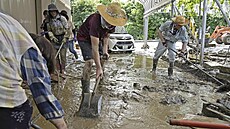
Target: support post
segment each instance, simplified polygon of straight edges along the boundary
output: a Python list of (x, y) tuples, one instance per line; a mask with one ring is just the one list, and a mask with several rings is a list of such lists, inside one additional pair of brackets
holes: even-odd
[(223, 10), (219, 1), (220, 0), (215, 0), (216, 3), (223, 15), (228, 25), (229, 26), (230, 26), (230, 22), (227, 15), (226, 14)]
[(144, 17), (144, 43), (142, 47), (142, 49), (149, 49), (149, 47), (147, 43), (148, 35), (148, 19), (149, 21), (148, 17)]
[(174, 9), (175, 7), (174, 8), (175, 4), (174, 6), (174, 0), (171, 0), (171, 17), (174, 17), (175, 13)]
[(206, 26), (207, 12), (207, 0), (204, 0), (203, 3), (203, 11), (202, 26), (202, 32), (201, 41), (202, 39), (201, 46), (200, 61), (201, 66), (203, 66), (203, 62), (204, 50), (205, 38)]

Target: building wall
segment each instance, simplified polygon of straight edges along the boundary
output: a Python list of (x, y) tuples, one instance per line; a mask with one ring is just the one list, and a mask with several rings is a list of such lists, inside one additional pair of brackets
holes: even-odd
[[(42, 22), (43, 18), (43, 16), (42, 14), (44, 10), (48, 8), (48, 4), (52, 3), (51, 2), (51, 0), (0, 0), (0, 11), (2, 12), (10, 15), (20, 22), (25, 28), (28, 32), (38, 33), (42, 30), (40, 30), (40, 26)], [(57, 7), (60, 11), (63, 9), (67, 10), (67, 12), (70, 12), (71, 8), (70, 5), (70, 0), (56, 0), (56, 3)]]
[(0, 0), (0, 7), (3, 12), (10, 15), (19, 21), (27, 30), (27, 31), (36, 32), (36, 26), (35, 26), (37, 23), (36, 19), (36, 15), (34, 15), (36, 11), (35, 2), (35, 0), (20, 0), (14, 1), (16, 0)]

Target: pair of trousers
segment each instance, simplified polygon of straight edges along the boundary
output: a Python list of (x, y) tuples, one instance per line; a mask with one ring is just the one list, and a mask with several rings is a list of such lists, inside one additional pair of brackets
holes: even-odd
[[(176, 48), (176, 47), (175, 43), (167, 40), (166, 42), (167, 46), (167, 47), (164, 46), (160, 40), (157, 47), (157, 48), (154, 55), (153, 59), (157, 59), (156, 60), (160, 58), (165, 52), (167, 50), (168, 50), (168, 54), (169, 62), (174, 62), (175, 60), (176, 53), (174, 52), (175, 51), (177, 51)], [(175, 50), (173, 51), (172, 51), (171, 49)]]
[(28, 100), (26, 102), (19, 106), (12, 108), (6, 108), (0, 107), (0, 128), (3, 129), (30, 129), (30, 122), (33, 110), (33, 108), (30, 104)]
[(76, 54), (78, 53), (74, 50), (74, 42), (75, 41), (71, 40), (69, 42), (68, 40), (68, 45), (69, 51), (75, 55)]

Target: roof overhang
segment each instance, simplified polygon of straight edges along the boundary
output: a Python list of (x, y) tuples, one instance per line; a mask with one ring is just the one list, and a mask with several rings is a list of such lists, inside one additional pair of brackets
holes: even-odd
[(165, 6), (171, 2), (173, 0), (138, 0), (144, 7), (145, 11), (144, 12), (144, 17), (148, 17), (150, 14), (159, 9)]

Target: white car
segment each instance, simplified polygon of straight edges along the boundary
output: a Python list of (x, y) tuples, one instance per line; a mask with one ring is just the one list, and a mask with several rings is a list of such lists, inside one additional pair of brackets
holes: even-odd
[(121, 27), (122, 26), (117, 26), (114, 33), (110, 34), (109, 41), (109, 49), (107, 49), (111, 52), (132, 52), (134, 49), (134, 41), (135, 43), (133, 36), (127, 33), (127, 32), (123, 26)]

